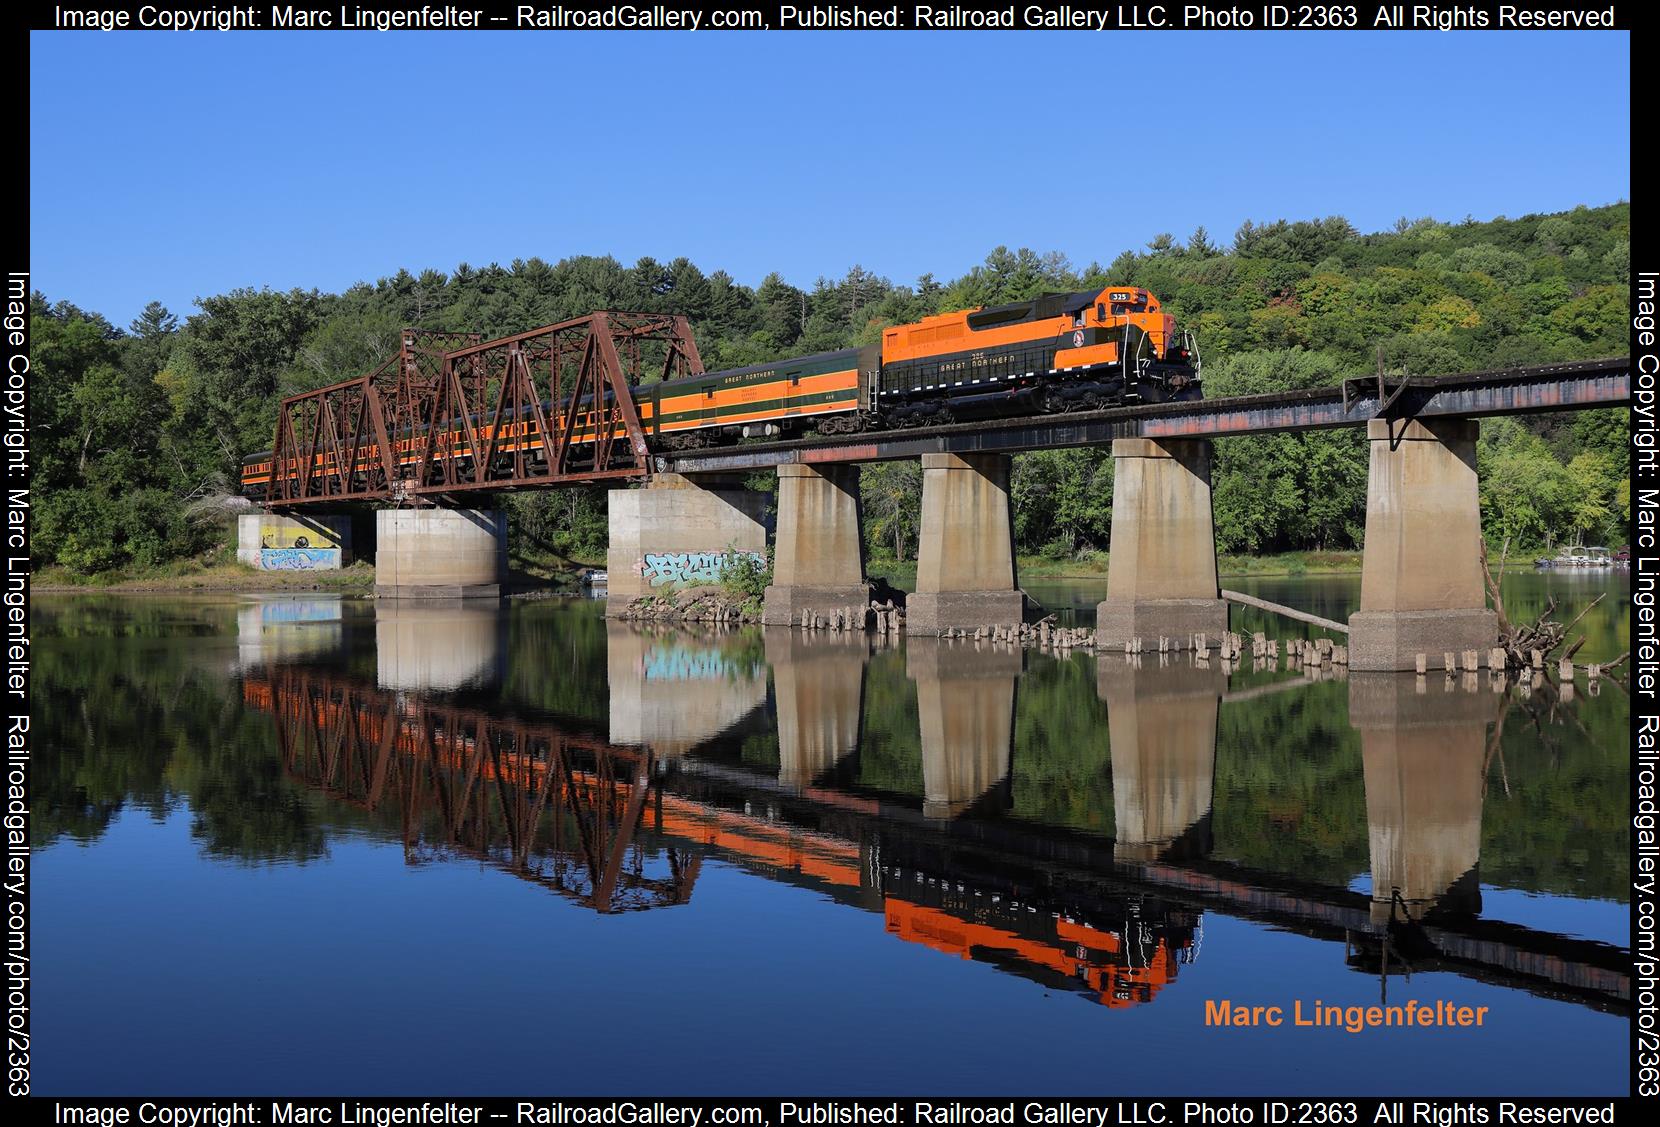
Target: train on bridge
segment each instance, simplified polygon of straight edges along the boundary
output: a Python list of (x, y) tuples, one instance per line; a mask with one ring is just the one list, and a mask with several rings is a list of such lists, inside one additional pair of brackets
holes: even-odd
[(681, 449), (810, 431), (831, 434), (937, 424), (971, 418), (1015, 416), (1199, 397), (1199, 355), (1191, 333), (1180, 333), (1155, 296), (1138, 287), (1109, 287), (1100, 291), (1045, 295), (1023, 302), (940, 314), (883, 331), (881, 343), (657, 384), (642, 405), (642, 421), (666, 449)]
[[(1131, 404), (1198, 399), (1201, 395), (1201, 364), (1197, 343), (1145, 288), (1110, 285), (1098, 291), (1047, 294), (1017, 303), (944, 313), (883, 330), (881, 343), (722, 371), (700, 372), (629, 388), (645, 442), (656, 452), (737, 444), (742, 439), (891, 430), (973, 419), (1053, 414)], [(474, 460), (485, 442), (492, 457), (542, 458), (557, 420), (568, 421), (560, 446), (606, 448), (629, 437), (612, 388), (577, 395), (575, 404), (544, 402), (498, 413), (494, 420), (452, 414), (435, 435), (410, 422), (387, 435), (398, 471), (417, 471), (434, 460)], [(307, 456), (261, 452), (244, 459), (242, 494), (258, 502), (273, 499), (273, 484), (326, 475), (358, 477), (384, 461), (377, 442), (363, 441), (338, 454), (318, 447)]]

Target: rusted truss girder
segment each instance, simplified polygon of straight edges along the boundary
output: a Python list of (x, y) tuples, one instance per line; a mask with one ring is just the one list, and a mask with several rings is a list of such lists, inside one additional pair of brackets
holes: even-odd
[(422, 503), (442, 494), (560, 484), (643, 475), (649, 471), (646, 436), (632, 390), (648, 376), (668, 380), (704, 371), (687, 318), (675, 315), (605, 311), (486, 342), (476, 334), (441, 334), (405, 329), (398, 354), (365, 376), (283, 400), (274, 441), (269, 505), (288, 506), (358, 500)]
[(481, 334), (441, 332), (408, 328), (401, 331), (398, 351), (364, 376), (284, 399), (280, 406), (274, 441), (270, 502), (275, 505), (389, 498), (400, 481), (396, 445), (422, 415), (422, 409), (442, 384), (445, 353), (481, 342)]
[(653, 754), (571, 734), (546, 724), (492, 716), (482, 711), (380, 690), (345, 677), (312, 670), (280, 668), (243, 682), (246, 702), (274, 716), (283, 768), (296, 780), (368, 811), (397, 814), (408, 859), (418, 862), (458, 853), (488, 862), (605, 913), (685, 903), (690, 898), (701, 858), (678, 849), (650, 850), (639, 838), (652, 788)]

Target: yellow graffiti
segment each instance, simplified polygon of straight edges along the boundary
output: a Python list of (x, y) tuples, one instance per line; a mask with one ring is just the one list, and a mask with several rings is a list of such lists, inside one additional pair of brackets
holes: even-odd
[(261, 525), (261, 547), (265, 549), (288, 549), (292, 548), (335, 549), (340, 547), (337, 536), (326, 527), (315, 527), (289, 523), (277, 525)]

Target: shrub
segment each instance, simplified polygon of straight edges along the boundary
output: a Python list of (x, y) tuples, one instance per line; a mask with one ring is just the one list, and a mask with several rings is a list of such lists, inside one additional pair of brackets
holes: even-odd
[(765, 591), (772, 578), (772, 565), (770, 554), (763, 556), (729, 547), (721, 571), (720, 585), (728, 599), (752, 609), (758, 609)]

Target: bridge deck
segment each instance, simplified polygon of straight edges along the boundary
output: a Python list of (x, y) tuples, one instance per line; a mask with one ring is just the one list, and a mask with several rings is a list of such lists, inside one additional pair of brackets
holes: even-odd
[(993, 419), (926, 428), (751, 445), (730, 449), (658, 454), (652, 459), (655, 470), (688, 474), (750, 471), (795, 463), (865, 462), (914, 458), (927, 453), (1012, 453), (1026, 450), (1101, 445), (1119, 438), (1207, 438), (1358, 426), (1377, 418), (1467, 418), (1624, 405), (1631, 401), (1630, 358), (1622, 357), (1387, 382), (1383, 392), (1370, 380), (1315, 389), (1014, 419)]

